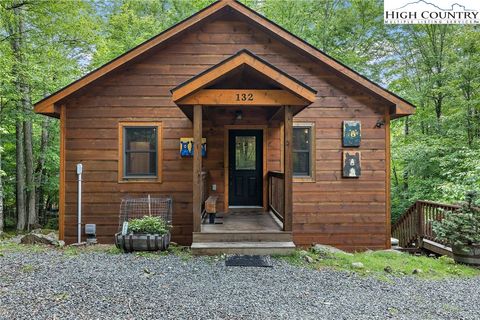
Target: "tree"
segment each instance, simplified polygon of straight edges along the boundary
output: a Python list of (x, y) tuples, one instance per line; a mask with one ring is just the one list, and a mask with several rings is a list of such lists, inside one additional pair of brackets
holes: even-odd
[(37, 198), (44, 194), (41, 185), (45, 179), (38, 178), (38, 171), (43, 172), (49, 160), (46, 156), (48, 146), (46, 133), (48, 121), (42, 119), (44, 144), (39, 148), (34, 150), (34, 144), (37, 134), (33, 131), (41, 118), (33, 114), (32, 101), (38, 100), (42, 96), (66, 84), (86, 71), (83, 60), (88, 55), (96, 38), (95, 29), (98, 23), (98, 16), (93, 13), (93, 3), (85, 1), (42, 1), (34, 2), (19, 0), (7, 0), (0, 2), (0, 34), (9, 45), (8, 48), (0, 47), (12, 63), (8, 73), (12, 81), (6, 85), (7, 89), (5, 95), (7, 101), (6, 105), (16, 110), (12, 114), (16, 120), (16, 182), (16, 195), (17, 229), (21, 230), (38, 224), (38, 205), (44, 202)]

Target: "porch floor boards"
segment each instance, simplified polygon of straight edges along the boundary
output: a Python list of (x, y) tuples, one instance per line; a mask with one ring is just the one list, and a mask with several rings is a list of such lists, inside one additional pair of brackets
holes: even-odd
[(197, 255), (236, 254), (289, 254), (293, 252), (295, 248), (292, 238), (292, 233), (283, 231), (279, 221), (276, 220), (271, 213), (255, 210), (237, 210), (223, 215), (223, 224), (201, 224), (201, 232), (193, 232), (192, 253)]
[(268, 212), (264, 212), (251, 210), (252, 211), (236, 211), (226, 214), (221, 213), (217, 214), (223, 216), (223, 224), (210, 224), (206, 223), (201, 225), (201, 232), (213, 233), (218, 232), (260, 232), (283, 232), (281, 227)]

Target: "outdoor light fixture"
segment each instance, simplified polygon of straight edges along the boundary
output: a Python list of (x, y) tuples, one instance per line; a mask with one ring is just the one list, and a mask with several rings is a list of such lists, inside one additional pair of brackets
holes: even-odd
[(237, 110), (236, 112), (235, 110), (235, 119), (238, 120), (242, 120), (243, 116), (243, 114), (241, 110)]
[(385, 125), (385, 121), (382, 119), (379, 120), (378, 119), (375, 126), (378, 128), (380, 128)]

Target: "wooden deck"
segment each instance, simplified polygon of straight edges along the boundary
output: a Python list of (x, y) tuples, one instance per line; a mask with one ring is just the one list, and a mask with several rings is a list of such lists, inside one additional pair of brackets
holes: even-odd
[(405, 248), (415, 248), (430, 251), (440, 255), (445, 255), (452, 256), (452, 249), (445, 243), (437, 239), (432, 228), (433, 222), (442, 220), (444, 216), (444, 211), (452, 211), (457, 210), (460, 206), (418, 200), (409, 208), (405, 212), (392, 227), (392, 236), (398, 239), (400, 247)]
[(250, 211), (238, 211), (227, 214), (219, 214), (217, 215), (224, 218), (217, 219), (217, 221), (223, 221), (223, 224), (213, 224), (203, 223), (201, 226), (201, 232), (246, 232), (250, 231), (259, 232), (257, 231), (266, 232), (282, 232), (281, 222), (269, 213), (256, 210)]
[(192, 250), (193, 254), (202, 255), (214, 255), (223, 253), (230, 254), (288, 254), (294, 251), (295, 247), (292, 238), (292, 233), (283, 231), (281, 223), (272, 213), (255, 210), (242, 210), (224, 214), (216, 214), (224, 219), (217, 219), (218, 222), (223, 220), (223, 224), (213, 224), (203, 223), (201, 226), (201, 232), (194, 232), (193, 237)]

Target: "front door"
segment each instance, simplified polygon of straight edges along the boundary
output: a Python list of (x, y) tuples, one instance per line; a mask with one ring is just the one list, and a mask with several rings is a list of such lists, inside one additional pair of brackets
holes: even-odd
[(263, 194), (263, 140), (263, 134), (262, 130), (229, 130), (229, 206), (262, 206)]

